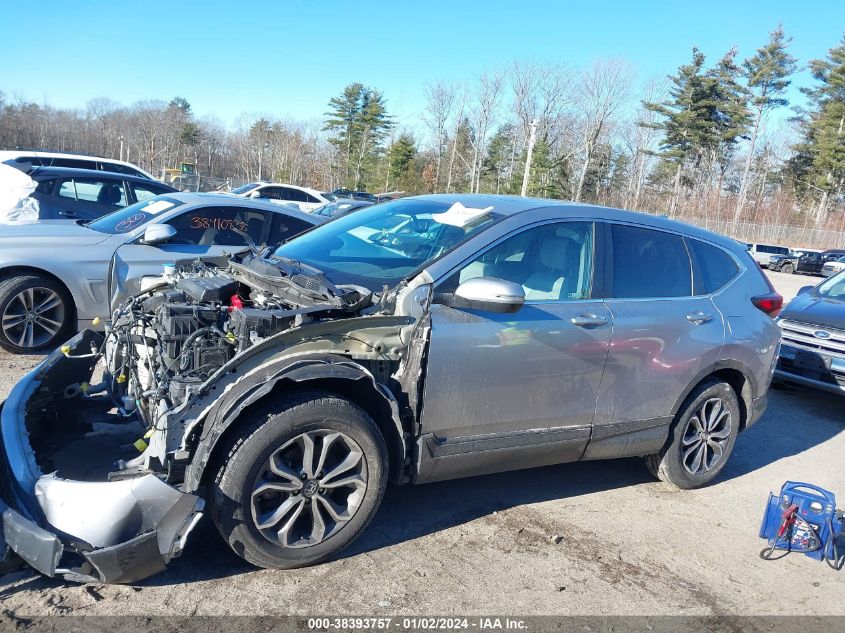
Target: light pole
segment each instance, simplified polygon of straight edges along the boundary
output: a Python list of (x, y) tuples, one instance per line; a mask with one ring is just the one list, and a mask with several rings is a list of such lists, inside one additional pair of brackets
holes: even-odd
[(124, 138), (121, 134), (121, 136), (119, 136), (120, 148), (119, 152), (120, 160), (123, 161), (124, 149)]
[(530, 174), (531, 163), (536, 134), (536, 129), (539, 121), (535, 118), (531, 123), (527, 151), (525, 166), (521, 190), (521, 196), (526, 196)]

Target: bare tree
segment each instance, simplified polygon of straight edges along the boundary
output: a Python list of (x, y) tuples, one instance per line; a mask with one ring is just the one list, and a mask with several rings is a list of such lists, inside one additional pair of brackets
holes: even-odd
[(632, 82), (632, 70), (628, 64), (620, 60), (596, 61), (589, 69), (582, 73), (576, 89), (575, 99), (579, 111), (583, 119), (583, 149), (584, 157), (574, 197), (575, 201), (580, 201), (584, 184), (596, 146), (614, 116), (627, 100), (629, 87)]
[(441, 168), (444, 155), (444, 149), (448, 145), (447, 128), (452, 111), (455, 104), (457, 90), (454, 84), (439, 81), (426, 86), (426, 113), (423, 118), (434, 136), (436, 155), (435, 192), (439, 189), (441, 177)]

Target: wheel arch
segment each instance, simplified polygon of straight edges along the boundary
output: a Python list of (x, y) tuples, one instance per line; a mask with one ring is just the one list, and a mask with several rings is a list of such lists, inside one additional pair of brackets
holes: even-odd
[(740, 430), (745, 430), (753, 409), (753, 395), (755, 391), (751, 376), (751, 371), (736, 361), (721, 361), (715, 365), (701, 372), (688, 386), (677, 400), (671, 411), (673, 422), (691, 392), (706, 380), (716, 378), (724, 381), (729, 384), (736, 394), (739, 404), (741, 421), (740, 422)]
[(221, 452), (228, 438), (235, 433), (249, 414), (281, 394), (308, 389), (317, 389), (346, 398), (359, 406), (372, 417), (383, 436), (387, 445), (389, 462), (388, 467), (389, 480), (398, 484), (403, 479), (406, 456), (406, 442), (396, 398), (387, 387), (379, 383), (368, 369), (351, 359), (341, 356), (326, 354), (315, 357), (283, 361), (270, 369), (272, 377), (266, 380), (256, 379), (238, 389), (233, 388), (224, 395), (216, 412), (206, 420), (193, 452), (193, 457), (185, 475), (185, 482), (187, 490), (195, 490), (213, 476), (214, 468), (208, 468), (222, 458)]
[(33, 266), (24, 266), (15, 265), (0, 268), (0, 284), (17, 277), (29, 275), (37, 275), (45, 277), (57, 283), (67, 294), (71, 301), (68, 307), (71, 314), (71, 322), (73, 325), (73, 331), (76, 331), (78, 312), (77, 314), (76, 298), (73, 292), (63, 280), (55, 274), (47, 270)]

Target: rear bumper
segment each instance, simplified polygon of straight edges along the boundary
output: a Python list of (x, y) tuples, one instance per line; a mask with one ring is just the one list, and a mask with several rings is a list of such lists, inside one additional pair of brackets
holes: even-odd
[[(203, 499), (182, 492), (151, 474), (112, 481), (73, 481), (42, 473), (30, 441), (28, 417), (38, 416), (41, 408), (32, 406), (35, 398), (64, 397), (65, 387), (90, 377), (90, 360), (67, 358), (58, 349), (18, 383), (0, 407), (0, 425), (2, 444), (0, 452), (0, 519), (2, 526), (0, 557), (10, 549), (42, 574), (83, 582), (124, 583), (134, 582), (162, 570), (171, 559), (181, 554), (188, 534), (200, 518), (203, 507)], [(71, 355), (86, 353), (99, 336), (87, 329), (69, 341)], [(74, 398), (65, 398), (63, 406), (74, 407)]]

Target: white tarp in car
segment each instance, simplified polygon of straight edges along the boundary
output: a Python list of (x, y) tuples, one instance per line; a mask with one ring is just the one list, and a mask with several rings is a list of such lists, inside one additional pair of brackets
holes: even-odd
[(0, 223), (4, 223), (39, 220), (39, 208), (38, 201), (29, 196), (36, 189), (37, 183), (25, 173), (14, 167), (4, 164), (0, 164)]

